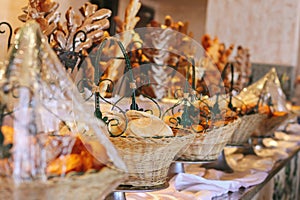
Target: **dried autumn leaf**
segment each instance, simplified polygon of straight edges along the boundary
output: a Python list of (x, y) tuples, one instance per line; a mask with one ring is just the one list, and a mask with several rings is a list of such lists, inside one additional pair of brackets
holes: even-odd
[(248, 85), (250, 80), (251, 74), (251, 66), (249, 49), (245, 48), (241, 47), (243, 46), (238, 46), (236, 56), (234, 57), (235, 61), (234, 64), (235, 70), (238, 75), (238, 80), (234, 80), (237, 82), (235, 84), (237, 88), (242, 89)]
[(127, 30), (133, 30), (140, 19), (141, 18), (137, 17), (137, 14), (141, 6), (141, 4), (139, 0), (131, 0), (127, 8), (125, 13), (124, 28), (125, 32)]
[[(87, 2), (79, 9), (82, 16), (76, 14), (72, 7), (69, 8), (65, 15), (66, 19), (66, 24), (58, 24), (57, 30), (54, 34), (54, 40), (53, 47), (57, 49), (63, 49), (66, 51), (75, 51), (77, 52), (81, 50), (90, 48), (93, 44), (99, 42), (102, 38), (104, 34), (103, 31), (109, 27), (109, 21), (107, 18), (111, 16), (111, 10), (103, 8), (97, 11), (97, 6)], [(64, 45), (61, 40), (62, 35), (61, 32), (64, 32), (65, 41)], [(85, 41), (82, 34), (75, 34), (81, 31), (87, 35)], [(73, 48), (73, 42), (78, 40), (79, 39), (84, 42), (76, 42), (74, 50)], [(73, 38), (77, 36), (79, 38)]]
[(57, 3), (55, 2), (50, 1), (52, 0), (30, 0), (29, 4), (32, 8), (36, 8), (38, 10), (36, 11), (43, 12), (49, 12), (53, 11), (53, 7), (54, 9), (57, 5)]
[(201, 42), (207, 54), (217, 66), (220, 71), (224, 71), (223, 70), (234, 48), (234, 46), (232, 43), (227, 49), (226, 46), (223, 44), (225, 43), (220, 43), (219, 39), (216, 37), (213, 39), (208, 35), (207, 34), (202, 37)]
[(144, 49), (143, 52), (147, 57), (159, 66), (152, 65), (150, 71), (153, 77), (153, 81), (158, 84), (151, 85), (155, 94), (155, 98), (163, 98), (167, 93), (166, 88), (160, 87), (160, 85), (164, 85), (172, 79), (174, 84), (174, 88), (169, 89), (170, 92), (175, 91), (177, 86), (179, 87), (181, 80), (177, 80), (172, 77), (172, 70), (168, 70), (169, 66), (176, 67), (179, 72), (186, 76), (186, 67), (188, 63), (186, 59), (181, 59), (181, 56), (175, 54), (168, 51), (164, 51), (161, 49), (176, 49), (181, 51), (187, 58), (189, 55), (193, 55), (194, 49), (190, 47), (190, 37), (182, 37), (183, 35), (178, 33), (178, 32), (186, 34), (188, 30), (188, 22), (184, 23), (180, 21), (175, 22), (170, 15), (166, 15), (163, 23), (153, 21), (149, 26), (156, 27), (160, 27), (160, 28), (148, 35), (144, 41), (144, 44), (155, 47), (152, 49)]
[[(115, 20), (117, 25), (116, 28), (118, 33), (120, 33), (126, 31), (133, 31), (136, 25), (140, 18), (136, 16), (141, 6), (141, 4), (139, 0), (130, 0), (130, 1), (126, 8), (124, 19), (124, 21), (122, 21), (119, 17), (115, 17), (114, 20)], [(121, 66), (122, 60), (118, 59), (113, 59), (107, 62), (107, 66), (109, 65), (108, 69), (107, 67), (107, 72), (104, 76), (113, 81), (116, 81), (123, 69), (121, 68), (124, 66)], [(137, 34), (126, 34), (126, 37), (124, 34), (120, 34), (120, 40), (125, 48), (133, 41), (134, 41), (138, 38)], [(122, 55), (122, 54), (119, 48), (116, 45), (112, 47), (115, 49), (110, 49), (111, 51), (109, 52), (114, 52), (115, 55)], [(105, 54), (104, 52), (102, 53)]]
[(51, 35), (56, 29), (57, 27), (57, 22), (58, 22), (60, 18), (60, 14), (57, 10), (59, 6), (59, 4), (50, 0), (30, 0), (29, 5), (26, 7), (22, 8), (22, 10), (25, 14), (20, 15), (18, 18), (20, 21), (25, 22), (29, 20), (36, 20), (40, 25), (43, 33), (47, 36)]

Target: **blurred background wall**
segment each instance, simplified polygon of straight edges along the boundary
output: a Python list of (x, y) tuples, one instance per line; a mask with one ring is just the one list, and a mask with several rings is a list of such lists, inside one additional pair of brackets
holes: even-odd
[[(205, 33), (205, 26), (206, 16), (207, 0), (189, 0), (185, 1), (181, 0), (140, 0), (145, 6), (153, 8), (155, 12), (154, 15), (154, 19), (162, 23), (163, 23), (166, 15), (170, 15), (175, 21), (189, 22), (189, 29), (193, 32), (195, 40), (200, 41), (201, 36)], [(123, 17), (124, 16), (124, 12), (129, 1), (130, 0), (119, 0), (119, 15)]]
[[(15, 29), (18, 27), (22, 26), (22, 22), (18, 20), (18, 16), (22, 14), (23, 14), (22, 9), (22, 8), (27, 6), (28, 2), (28, 0), (0, 0), (1, 9), (0, 16), (0, 21), (5, 21), (10, 23), (13, 29)], [(87, 0), (58, 0), (59, 4), (60, 4), (59, 11), (61, 11), (61, 13), (65, 13), (65, 12), (69, 7), (70, 6), (75, 7), (73, 8), (77, 9)], [(6, 53), (6, 41), (7, 35), (0, 34), (0, 60), (1, 58), (2, 60)], [(7, 30), (6, 27), (5, 30)]]
[[(141, 0), (145, 9), (146, 17), (152, 17), (159, 22), (163, 22), (166, 15), (171, 15), (175, 21), (189, 22), (189, 30), (193, 32), (195, 40), (200, 42), (200, 39), (203, 34), (208, 33), (213, 37), (217, 36), (221, 41), (228, 45), (232, 43), (236, 45), (241, 45), (250, 49), (251, 57), (251, 62), (260, 63), (274, 64), (293, 67), (294, 72), (293, 77), (296, 73), (300, 74), (300, 53), (299, 49), (300, 27), (300, 0), (294, 0), (285, 1), (279, 0), (221, 0), (191, 0), (187, 1), (177, 0)], [(0, 21), (8, 21), (15, 29), (23, 24), (16, 18), (22, 13), (21, 8), (27, 5), (28, 0), (0, 0), (1, 9), (0, 16)], [(90, 0), (100, 5), (111, 4), (116, 4), (113, 13), (119, 15), (123, 20), (125, 9), (129, 0)], [(64, 14), (68, 7), (72, 6), (77, 10), (86, 0), (55, 0), (60, 3), (60, 11)], [(6, 52), (6, 43), (0, 42), (0, 60)], [(294, 93), (298, 93), (300, 100), (300, 89), (296, 89)], [(0, 34), (0, 41), (5, 41), (4, 36)], [(147, 11), (151, 11), (152, 16), (148, 16)]]

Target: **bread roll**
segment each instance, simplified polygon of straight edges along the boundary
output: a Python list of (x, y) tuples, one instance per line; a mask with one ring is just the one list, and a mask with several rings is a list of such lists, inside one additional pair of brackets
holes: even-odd
[(163, 121), (157, 117), (150, 114), (144, 112), (131, 110), (126, 113), (126, 116), (128, 116), (129, 121), (127, 129), (125, 133), (128, 136), (149, 137), (160, 136), (173, 136), (173, 133), (171, 128)]
[(1, 130), (3, 134), (5, 139), (4, 142), (5, 145), (10, 144), (14, 143), (13, 142), (14, 134), (14, 130), (12, 127), (8, 126), (5, 126), (5, 125), (1, 127)]
[(204, 131), (204, 127), (201, 125), (193, 125), (192, 128), (194, 130), (197, 132), (201, 132)]

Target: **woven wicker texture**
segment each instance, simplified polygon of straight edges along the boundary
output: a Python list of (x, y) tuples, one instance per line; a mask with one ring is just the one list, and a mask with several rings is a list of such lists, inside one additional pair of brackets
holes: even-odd
[(240, 123), (240, 119), (238, 119), (233, 122), (225, 126), (218, 128), (212, 130), (207, 132), (204, 134), (197, 134), (197, 135), (192, 144), (187, 149), (180, 157), (180, 159), (190, 161), (200, 161), (198, 160), (204, 161), (213, 160), (217, 159), (219, 155), (231, 138), (233, 133), (236, 128)]
[(178, 133), (176, 137), (154, 138), (120, 137), (110, 138), (111, 141), (115, 146), (124, 162), (126, 163), (128, 169), (129, 175), (128, 179), (121, 184), (127, 185), (138, 186), (153, 186), (163, 184), (165, 183), (167, 178), (168, 170), (174, 158), (179, 151), (187, 145), (192, 142), (194, 138), (194, 134), (188, 132), (188, 134), (184, 134)]
[(255, 131), (252, 135), (258, 137), (264, 137), (271, 136), (274, 132), (275, 131), (287, 120), (293, 115), (289, 114), (286, 114), (288, 115), (280, 116), (276, 116), (270, 117), (263, 119)]
[(261, 122), (267, 118), (267, 115), (258, 113), (256, 114), (246, 115), (241, 117), (241, 122), (240, 124), (233, 133), (231, 140), (229, 142), (230, 145), (241, 145), (247, 142), (250, 137), (260, 124)]
[(83, 175), (76, 175), (70, 176), (69, 174), (65, 177), (62, 178), (58, 177), (50, 179), (45, 182), (32, 181), (27, 183), (15, 184), (11, 178), (0, 178), (0, 199), (13, 200), (18, 200), (22, 199), (31, 200), (41, 200), (52, 199), (58, 200), (62, 199), (67, 200), (96, 200), (103, 199), (115, 188), (120, 184), (121, 180), (125, 179), (126, 175), (125, 173), (109, 168), (105, 167), (100, 171), (96, 173), (86, 173)]

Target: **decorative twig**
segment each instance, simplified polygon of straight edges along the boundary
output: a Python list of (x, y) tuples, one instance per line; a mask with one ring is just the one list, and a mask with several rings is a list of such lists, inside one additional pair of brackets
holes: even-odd
[(80, 64), (82, 62), (84, 57), (81, 49), (79, 52), (75, 52), (76, 44), (78, 42), (76, 39), (79, 35), (80, 34), (84, 35), (82, 39), (81, 37), (79, 42), (81, 42), (82, 43), (86, 41), (87, 37), (87, 35), (84, 31), (80, 30), (77, 32), (76, 32), (73, 38), (72, 50), (56, 49), (57, 50), (59, 54), (58, 55), (60, 59), (64, 65), (66, 69), (72, 68), (71, 69), (71, 71), (73, 71), (78, 61), (79, 58), (80, 62), (80, 63), (77, 64), (79, 70)]
[(80, 38), (80, 42), (82, 43), (86, 41), (87, 39), (87, 34), (82, 30), (80, 30), (76, 32), (73, 38), (73, 43), (72, 48), (73, 46), (72, 50), (75, 52), (76, 43), (79, 41), (76, 41), (77, 38), (79, 34), (83, 35), (83, 38)]

